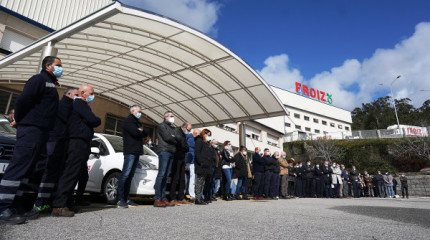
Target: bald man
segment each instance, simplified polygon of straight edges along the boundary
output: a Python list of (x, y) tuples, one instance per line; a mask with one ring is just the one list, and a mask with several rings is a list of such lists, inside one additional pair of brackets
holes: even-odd
[(74, 212), (69, 209), (67, 205), (70, 197), (73, 193), (74, 188), (82, 172), (81, 170), (83, 165), (86, 165), (90, 152), (90, 144), (94, 134), (94, 128), (100, 125), (101, 121), (92, 111), (89, 105), (94, 99), (94, 89), (89, 85), (84, 84), (79, 89), (79, 96), (74, 99), (73, 106), (73, 111), (68, 123), (69, 137), (68, 156), (65, 165), (63, 174), (59, 178), (58, 186), (56, 196), (53, 202), (53, 207), (52, 216), (70, 217), (74, 216)]

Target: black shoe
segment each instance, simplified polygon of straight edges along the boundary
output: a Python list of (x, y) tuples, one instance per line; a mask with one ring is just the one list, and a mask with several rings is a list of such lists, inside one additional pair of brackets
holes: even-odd
[(245, 194), (244, 194), (242, 198), (244, 200), (250, 200), (248, 196)]
[(39, 213), (40, 213), (38, 209), (34, 206), (31, 210), (23, 214), (22, 217), (23, 217), (29, 220), (33, 220), (38, 218), (39, 217)]
[(236, 194), (234, 199), (237, 200), (242, 200), (241, 196), (238, 194)]
[(208, 203), (204, 201), (200, 200), (196, 200), (195, 205), (208, 205)]
[(211, 199), (207, 199), (207, 201), (205, 198), (204, 202), (209, 203), (207, 204), (212, 203)]
[(14, 210), (11, 209), (7, 209), (0, 213), (0, 225), (14, 225), (21, 224), (26, 222), (26, 218), (21, 216), (17, 215)]

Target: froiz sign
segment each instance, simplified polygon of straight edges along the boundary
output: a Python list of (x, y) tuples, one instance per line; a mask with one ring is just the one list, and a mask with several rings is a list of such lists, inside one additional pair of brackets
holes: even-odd
[(324, 102), (329, 102), (327, 103), (332, 104), (333, 102), (332, 98), (332, 94), (327, 93), (319, 90), (315, 90), (314, 88), (310, 88), (307, 86), (303, 84), (296, 82), (296, 91), (297, 93), (301, 93), (304, 95), (306, 95)]

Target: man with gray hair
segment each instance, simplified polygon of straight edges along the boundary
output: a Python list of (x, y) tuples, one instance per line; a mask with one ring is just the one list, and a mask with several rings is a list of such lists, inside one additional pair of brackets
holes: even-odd
[(118, 197), (118, 201), (117, 206), (120, 208), (124, 208), (137, 206), (138, 205), (129, 199), (129, 194), (130, 190), (131, 182), (134, 176), (139, 160), (139, 156), (143, 154), (143, 139), (147, 136), (147, 132), (143, 129), (143, 125), (139, 121), (142, 114), (142, 110), (141, 106), (137, 105), (130, 106), (130, 114), (123, 122), (123, 149), (124, 159), (123, 166), (121, 174), (119, 178), (117, 190)]
[(59, 103), (57, 115), (53, 130), (50, 131), (48, 142), (46, 143), (47, 155), (47, 164), (42, 177), (38, 192), (38, 195), (34, 205), (36, 210), (39, 212), (49, 212), (51, 209), (51, 197), (54, 189), (58, 181), (59, 175), (63, 168), (66, 156), (69, 134), (67, 128), (67, 124), (73, 110), (73, 101), (74, 97), (79, 95), (78, 88), (70, 88), (66, 89), (62, 98)]
[(158, 173), (154, 187), (155, 193), (155, 198), (154, 206), (157, 207), (175, 206), (176, 205), (167, 201), (166, 194), (167, 177), (169, 176), (175, 152), (176, 152), (176, 145), (178, 141), (177, 135), (173, 126), (171, 125), (175, 122), (173, 112), (167, 111), (164, 115), (163, 122), (157, 126), (158, 151), (159, 161), (159, 169)]
[(170, 195), (171, 203), (176, 205), (181, 204), (189, 204), (191, 203), (185, 200), (185, 156), (188, 151), (189, 147), (187, 143), (187, 135), (190, 134), (192, 127), (191, 123), (184, 122), (182, 126), (176, 129), (177, 142), (176, 147), (176, 151), (174, 157), (172, 168), (172, 179), (170, 191)]

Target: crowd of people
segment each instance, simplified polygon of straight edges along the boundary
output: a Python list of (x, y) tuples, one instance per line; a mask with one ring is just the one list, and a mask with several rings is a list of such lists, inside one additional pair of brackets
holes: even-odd
[[(192, 125), (186, 122), (175, 129), (175, 117), (173, 112), (167, 111), (162, 122), (157, 126), (157, 137), (153, 144), (139, 119), (142, 115), (142, 107), (134, 105), (130, 107), (130, 115), (124, 120), (122, 129), (124, 162), (117, 188), (118, 208), (126, 208), (138, 205), (130, 199), (130, 186), (145, 144), (152, 148), (158, 155), (158, 173), (154, 187), (155, 192), (154, 207), (168, 207), (184, 204), (206, 205), (220, 198), (226, 201), (249, 199), (250, 195), (254, 200), (299, 198), (304, 197), (323, 197), (332, 198), (369, 196), (388, 197), (392, 198), (396, 193), (396, 179), (388, 173), (371, 176), (366, 172), (362, 176), (354, 166), (348, 173), (343, 165), (326, 162), (322, 164), (307, 161), (304, 165), (287, 156), (285, 152), (272, 152), (268, 149), (255, 148), (252, 156), (246, 147), (240, 146), (235, 153), (230, 140), (220, 143), (212, 138), (212, 132), (208, 129), (193, 129)], [(9, 114), (10, 126), (17, 128), (16, 141), (13, 155), (0, 183), (0, 224), (20, 224), (29, 219), (36, 219), (40, 212), (49, 211), (53, 216), (73, 217), (77, 209), (75, 205), (83, 205), (83, 196), (88, 178), (87, 161), (90, 154), (90, 144), (94, 134), (94, 129), (101, 124), (101, 120), (92, 111), (90, 104), (94, 99), (94, 90), (92, 86), (84, 84), (77, 88), (66, 89), (60, 101), (56, 87), (62, 74), (62, 63), (60, 58), (49, 56), (43, 59), (41, 72), (28, 80), (16, 101), (14, 112)], [(23, 204), (24, 186), (29, 180), (44, 148), (46, 150), (47, 164), (40, 182), (36, 201), (30, 210)], [(403, 174), (400, 178), (403, 196), (408, 197), (407, 178)], [(171, 176), (169, 190), (167, 178)], [(76, 197), (72, 196), (77, 185)]]

